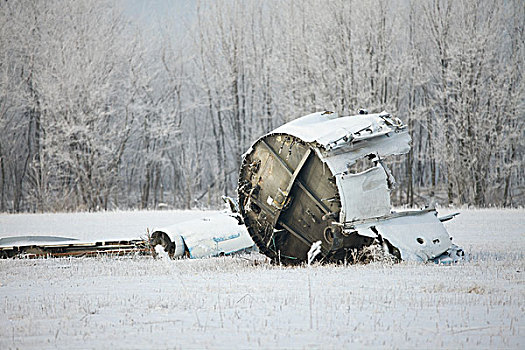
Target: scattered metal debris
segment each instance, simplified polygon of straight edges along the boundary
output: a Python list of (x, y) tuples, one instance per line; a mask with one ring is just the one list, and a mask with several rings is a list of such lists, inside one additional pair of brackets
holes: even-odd
[[(373, 115), (362, 109), (358, 115), (339, 118), (335, 112), (314, 113), (285, 124), (256, 141), (243, 158), (237, 191), (239, 203), (230, 198), (223, 198), (233, 212), (216, 214), (203, 219), (186, 221), (166, 228), (154, 230), (148, 239), (140, 240), (83, 242), (64, 237), (10, 237), (0, 239), (0, 257), (46, 257), (137, 254), (166, 255), (172, 258), (201, 258), (231, 254), (257, 248), (275, 262), (287, 264), (311, 263), (314, 259), (323, 262), (367, 262), (387, 256), (397, 260), (434, 261), (440, 263), (451, 263), (461, 258), (464, 252), (453, 243), (442, 223), (453, 218), (457, 213), (438, 218), (434, 208), (397, 212), (391, 210), (390, 192), (397, 183), (383, 160), (385, 157), (408, 153), (411, 140), (406, 127), (401, 120), (385, 112)], [(308, 251), (315, 243), (315, 254)]]
[(165, 253), (171, 258), (201, 258), (226, 255), (256, 249), (244, 225), (239, 223), (239, 219), (235, 214), (219, 213), (197, 220), (190, 220), (165, 228), (154, 230), (150, 237), (143, 239), (129, 240), (84, 242), (71, 238), (48, 236), (29, 236), (0, 238), (0, 258), (29, 258), (52, 257), (109, 255), (152, 255), (156, 257), (161, 253)]

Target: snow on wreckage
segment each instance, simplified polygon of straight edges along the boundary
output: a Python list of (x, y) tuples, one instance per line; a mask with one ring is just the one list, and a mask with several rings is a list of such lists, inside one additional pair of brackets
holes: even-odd
[(288, 123), (257, 140), (243, 157), (238, 186), (239, 205), (229, 198), (225, 198), (233, 214), (216, 214), (203, 219), (187, 221), (165, 228), (153, 230), (150, 238), (145, 240), (83, 242), (62, 238), (25, 237), (21, 239), (0, 238), (0, 257), (24, 256), (28, 257), (109, 254), (138, 254), (167, 255), (171, 258), (201, 258), (231, 254), (252, 249), (254, 245), (274, 262), (289, 264), (299, 264), (306, 261), (308, 252), (314, 244), (320, 251), (316, 258), (324, 262), (357, 261), (365, 256), (359, 253), (379, 247), (379, 252), (403, 260), (450, 262), (456, 261), (464, 253), (451, 240), (441, 221), (450, 220), (455, 214), (439, 218), (435, 209), (395, 212), (391, 211), (390, 192), (396, 181), (383, 161), (384, 157), (407, 153), (410, 148), (410, 137), (403, 122), (385, 112), (342, 117), (330, 112), (311, 114)]
[(411, 140), (406, 127), (401, 120), (387, 113), (369, 114), (362, 109), (359, 115), (343, 117), (331, 112), (314, 113), (289, 122), (257, 140), (244, 156), (239, 178), (238, 191), (240, 211), (247, 229), (260, 251), (272, 259), (291, 264), (303, 263), (310, 248), (316, 242), (321, 241), (320, 260), (329, 262), (346, 261), (355, 262), (358, 253), (368, 247), (380, 247), (384, 252), (403, 260), (449, 262), (456, 261), (464, 252), (453, 244), (442, 222), (451, 219), (454, 215), (438, 218), (436, 209), (396, 212), (391, 211), (390, 192), (395, 184), (393, 176), (383, 161), (384, 157), (408, 153)]

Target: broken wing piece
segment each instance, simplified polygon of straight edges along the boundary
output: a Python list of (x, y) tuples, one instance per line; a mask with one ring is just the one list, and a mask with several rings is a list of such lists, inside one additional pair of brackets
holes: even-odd
[(151, 236), (151, 245), (154, 251), (156, 246), (161, 245), (172, 259), (183, 257), (196, 258), (203, 258), (215, 256), (227, 255), (241, 251), (247, 251), (254, 248), (254, 244), (247, 231), (244, 225), (240, 225), (237, 219), (225, 213), (219, 213), (202, 219), (186, 221), (181, 223), (164, 228), (154, 230)]

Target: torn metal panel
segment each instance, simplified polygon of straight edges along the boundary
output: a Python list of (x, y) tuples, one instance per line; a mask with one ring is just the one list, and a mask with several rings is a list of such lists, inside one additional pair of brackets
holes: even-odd
[(339, 117), (337, 113), (317, 112), (294, 120), (272, 131), (271, 134), (287, 134), (298, 138), (305, 142), (310, 143), (315, 142), (324, 148), (329, 151), (345, 145), (350, 141), (359, 141), (393, 132), (404, 126), (400, 120), (385, 112), (374, 114)]
[(378, 238), (387, 242), (398, 251), (401, 259), (411, 261), (423, 261), (432, 260), (441, 255), (452, 247), (451, 239), (441, 222), (437, 217), (435, 211), (410, 211), (397, 213), (380, 219), (375, 221), (354, 225), (350, 231), (355, 230), (361, 235)]
[(355, 220), (361, 218), (383, 216), (389, 214), (391, 209), (390, 198), (390, 192), (387, 186), (387, 177), (384, 169), (380, 166), (376, 166), (358, 174), (342, 174), (336, 175), (336, 180), (341, 199), (342, 207), (340, 217), (340, 222)]
[[(307, 253), (313, 243), (319, 241), (322, 259), (326, 261), (339, 261), (348, 258), (349, 252), (378, 242), (384, 244), (388, 243), (400, 252), (400, 258), (428, 260), (445, 253), (452, 246), (445, 229), (433, 213), (422, 212), (399, 214), (391, 211), (390, 192), (396, 181), (382, 161), (384, 157), (407, 153), (410, 149), (410, 137), (404, 124), (397, 118), (385, 112), (375, 114), (338, 117), (336, 113), (324, 112), (311, 114), (288, 123), (263, 136), (253, 144), (244, 156), (239, 178), (238, 192), (240, 212), (250, 235), (261, 251), (272, 259), (291, 264), (305, 261)], [(357, 166), (365, 159), (373, 163), (363, 170)]]
[(331, 171), (335, 174), (346, 172), (348, 168), (358, 160), (372, 153), (384, 158), (393, 155), (398, 155), (407, 153), (410, 149), (411, 138), (406, 130), (397, 130), (399, 131), (387, 134), (379, 135), (378, 138), (373, 138), (355, 143), (351, 142), (336, 149), (329, 151), (318, 151), (319, 157), (329, 166)]

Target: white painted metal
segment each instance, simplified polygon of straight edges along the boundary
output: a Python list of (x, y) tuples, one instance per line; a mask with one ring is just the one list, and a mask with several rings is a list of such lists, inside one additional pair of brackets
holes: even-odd
[(383, 168), (379, 165), (358, 174), (340, 174), (336, 176), (336, 182), (340, 194), (341, 206), (340, 222), (356, 220), (360, 218), (364, 218), (384, 216), (390, 213), (391, 208), (390, 199), (390, 192), (387, 186), (387, 177)]
[(451, 241), (450, 236), (437, 216), (435, 211), (414, 211), (394, 213), (387, 217), (380, 218), (375, 222), (371, 220), (365, 223), (353, 225), (354, 229), (360, 235), (375, 238), (381, 238), (388, 241), (392, 246), (398, 249), (403, 260), (414, 261), (423, 261), (432, 260), (451, 250), (454, 246)]
[(186, 221), (181, 223), (164, 228), (154, 230), (154, 232), (162, 232), (166, 233), (172, 242), (175, 242), (176, 246), (174, 257), (179, 257), (183, 255), (184, 251), (184, 243), (188, 249), (191, 258), (202, 258), (221, 255), (227, 255), (242, 250), (252, 248), (254, 244), (244, 225), (239, 225), (237, 219), (225, 213), (223, 214), (216, 214), (202, 219)]

